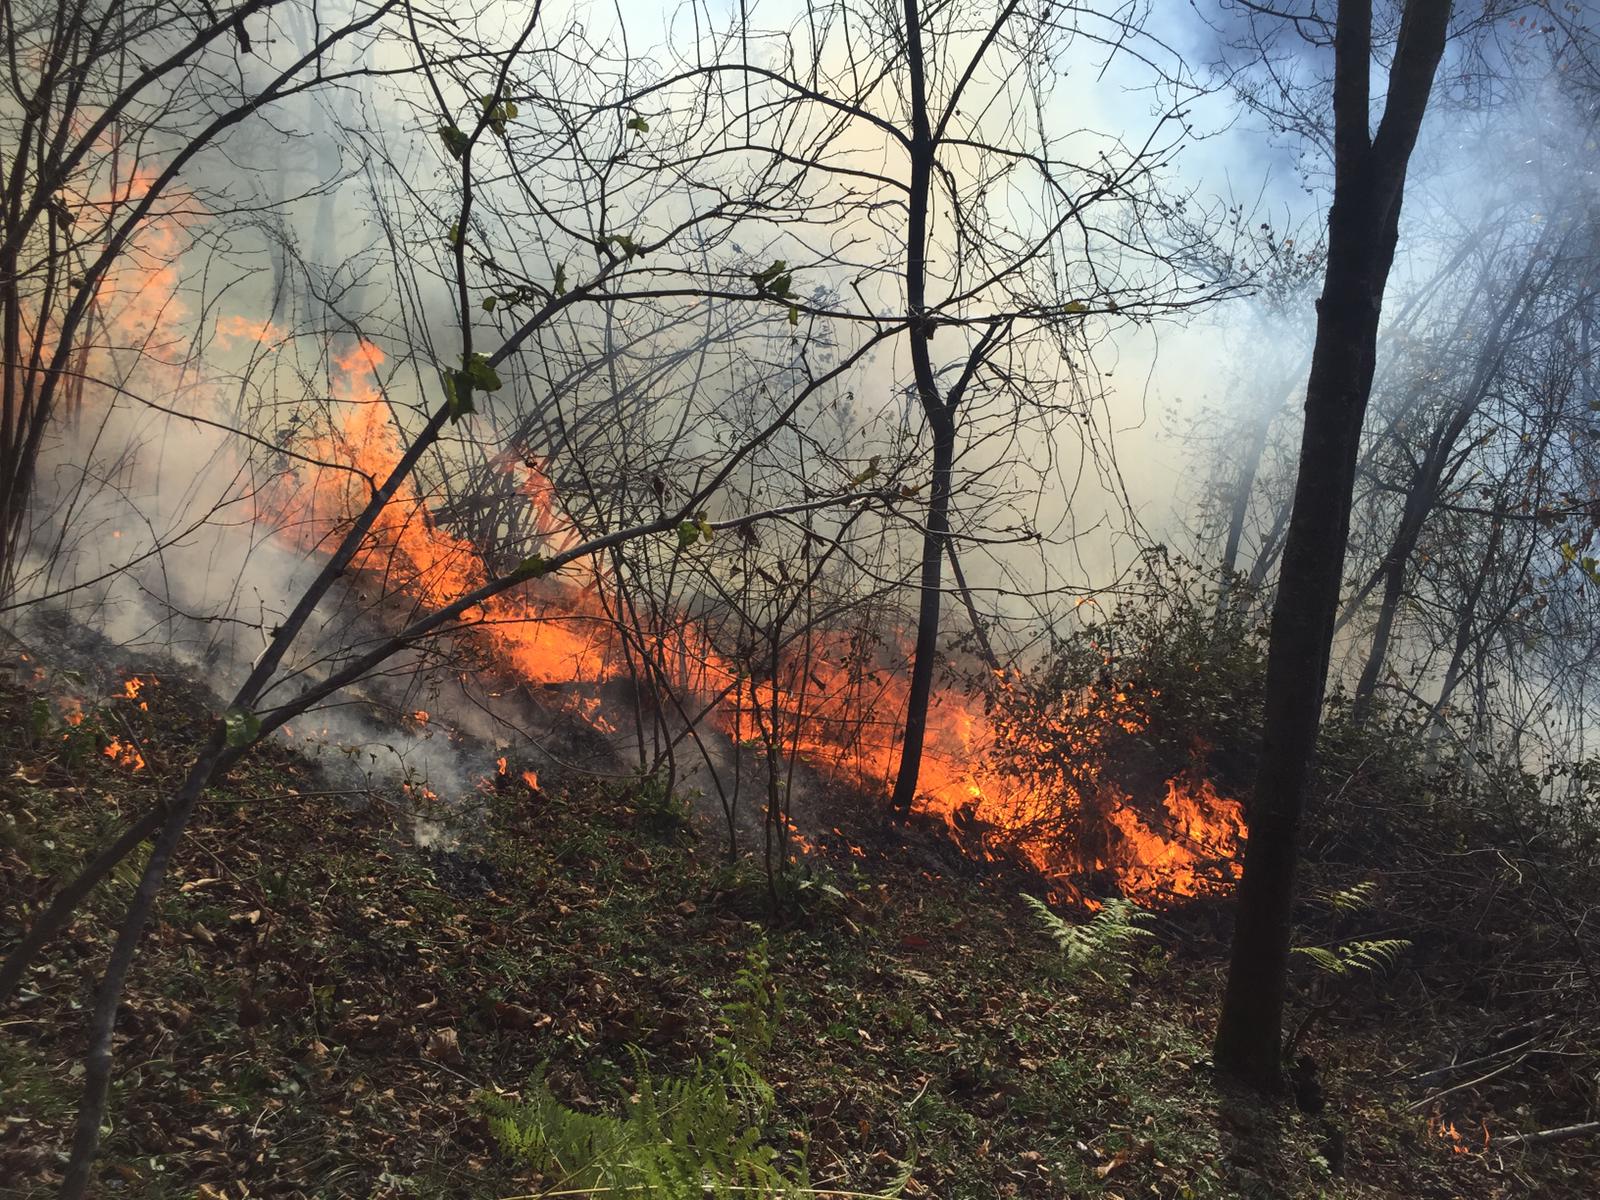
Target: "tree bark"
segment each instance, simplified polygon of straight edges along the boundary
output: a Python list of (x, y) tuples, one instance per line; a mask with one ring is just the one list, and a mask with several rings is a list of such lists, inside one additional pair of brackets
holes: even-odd
[(1264, 740), (1259, 772), (1248, 814), (1249, 836), (1240, 886), (1229, 976), (1213, 1056), (1221, 1074), (1269, 1093), (1282, 1091), (1281, 1046), (1298, 841), (1310, 761), (1316, 743), (1342, 573), (1361, 431), (1373, 378), (1380, 307), (1397, 240), (1405, 174), (1442, 53), (1450, 10), (1449, 0), (1407, 0), (1389, 78), (1388, 99), (1376, 137), (1370, 134), (1371, 0), (1345, 0), (1339, 5), (1335, 42), (1334, 109), (1335, 185), (1329, 220), (1329, 252), (1307, 392), (1299, 471), (1272, 622), (1267, 671)]
[(915, 796), (924, 744), (938, 648), (942, 594), (942, 562), (949, 531), (951, 481), (955, 444), (955, 425), (952, 418), (946, 415), (934, 423), (934, 453), (933, 476), (924, 532), (919, 583), (920, 590), (918, 625), (901, 757), (892, 803), (894, 814), (902, 820), (909, 816)]
[(1242, 463), (1231, 507), (1221, 565), (1221, 577), (1217, 607), (1219, 613), (1226, 610), (1237, 567), (1238, 556), (1256, 477), (1265, 451), (1273, 413), (1263, 412), (1253, 431), (1250, 446)]
[(939, 634), (943, 545), (949, 526), (950, 473), (954, 454), (955, 421), (941, 397), (932, 365), (926, 291), (926, 255), (935, 145), (927, 98), (918, 0), (904, 0), (905, 38), (912, 122), (906, 264), (906, 300), (911, 321), (908, 336), (918, 397), (934, 439), (934, 463), (921, 557), (918, 623), (902, 751), (891, 801), (892, 812), (900, 819), (908, 817), (916, 796)]

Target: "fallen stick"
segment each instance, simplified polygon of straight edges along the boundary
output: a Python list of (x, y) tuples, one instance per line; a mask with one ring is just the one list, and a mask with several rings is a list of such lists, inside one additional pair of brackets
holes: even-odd
[(1526, 1134), (1513, 1135), (1498, 1139), (1499, 1144), (1539, 1145), (1561, 1142), (1591, 1135), (1600, 1134), (1600, 1121), (1595, 1121), (1562, 1127), (1553, 1128)]

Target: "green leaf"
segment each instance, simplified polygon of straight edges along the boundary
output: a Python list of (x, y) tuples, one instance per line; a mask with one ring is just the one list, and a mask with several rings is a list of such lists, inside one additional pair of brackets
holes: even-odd
[(643, 254), (643, 250), (629, 235), (610, 235), (603, 240), (606, 245), (614, 244), (623, 252), (624, 256), (630, 260)]
[(466, 416), (477, 411), (473, 400), (475, 391), (495, 392), (502, 386), (500, 379), (484, 354), (475, 353), (470, 356), (462, 370), (442, 373), (450, 421), (456, 423)]
[(438, 131), (447, 148), (454, 159), (460, 161), (470, 147), (471, 141), (469, 136), (453, 123), (447, 122), (440, 125)]
[(497, 299), (494, 295), (483, 297), (482, 304), (483, 311), (492, 312), (496, 309)]
[(553, 289), (554, 295), (558, 297), (564, 295), (567, 289), (566, 278), (566, 268), (564, 263), (558, 266), (555, 272), (553, 284)]
[(468, 380), (477, 388), (487, 392), (498, 391), (502, 385), (500, 379), (485, 355), (475, 352), (466, 363), (464, 373)]
[(701, 534), (700, 525), (695, 521), (684, 521), (679, 524), (677, 531), (680, 550), (685, 550), (693, 546)]
[[(760, 271), (752, 273), (748, 276), (756, 288), (758, 294), (784, 300), (788, 300), (792, 295), (793, 276), (784, 260), (774, 260), (772, 264)], [(790, 319), (792, 324), (798, 324), (798, 309), (791, 304)]]
[(507, 121), (517, 115), (517, 109), (514, 103), (508, 101), (500, 102), (496, 96), (484, 96), (479, 98), (488, 123), (498, 136), (505, 137)]
[(749, 276), (760, 291), (769, 290), (774, 281), (787, 272), (787, 266), (785, 260), (775, 260), (770, 266)]
[(235, 707), (229, 709), (224, 717), (226, 743), (231, 747), (240, 748), (248, 746), (259, 737), (261, 730), (261, 719), (246, 709)]
[(466, 416), (476, 411), (472, 397), (472, 383), (463, 372), (441, 372), (445, 392), (449, 419), (452, 424), (456, 423)]
[(851, 478), (851, 486), (857, 486), (870, 480), (879, 473), (881, 456), (873, 455), (864, 469)]
[(1062, 310), (1068, 314), (1076, 315), (1088, 313), (1089, 309), (1087, 305), (1080, 301), (1075, 300), (1067, 303)]
[(542, 555), (535, 554), (521, 560), (513, 572), (518, 577), (530, 579), (540, 579), (550, 572), (551, 568)]
[(799, 322), (799, 310), (797, 305), (791, 304), (788, 310), (788, 322), (792, 327), (796, 327)]
[(626, 123), (626, 127), (628, 130), (641, 133), (648, 132), (649, 128), (648, 122), (641, 116), (636, 116)]

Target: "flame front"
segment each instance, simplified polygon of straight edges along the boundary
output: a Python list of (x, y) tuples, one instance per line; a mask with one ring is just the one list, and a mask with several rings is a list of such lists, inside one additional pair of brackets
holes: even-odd
[[(1168, 777), (1151, 797), (1125, 795), (1105, 773), (1107, 739), (1148, 728), (1146, 701), (1113, 684), (1040, 704), (1009, 673), (996, 673), (988, 690), (942, 689), (930, 707), (918, 807), (945, 820), (969, 854), (1020, 853), (1073, 896), (1075, 877), (1102, 873), (1123, 893), (1153, 900), (1211, 894), (1229, 886), (1245, 829), (1240, 806), (1188, 770)], [(657, 636), (633, 633), (635, 653), (643, 642), (674, 689), (707, 701), (709, 722), (736, 742), (756, 741), (790, 748), (823, 775), (875, 793), (885, 791), (897, 768), (908, 687), (902, 672), (879, 669), (845, 634), (823, 630), (810, 637), (807, 655), (781, 655), (776, 668), (754, 672), (725, 656), (697, 623), (684, 619)], [(344, 404), (339, 431), (307, 447), (307, 458), (336, 465), (304, 473), (277, 499), (286, 535), (305, 551), (327, 551), (402, 456), (399, 437), (376, 374), (385, 357), (377, 347), (362, 341), (335, 358), (334, 396)], [(468, 616), (501, 668), (533, 685), (596, 685), (627, 677), (627, 657), (611, 611), (605, 573), (591, 565), (599, 582), (583, 589), (556, 578), (492, 598)], [(438, 528), (427, 500), (406, 481), (395, 490), (353, 563), (357, 570), (381, 576), (385, 588), (429, 607), (444, 605), (489, 579), (475, 545)], [(525, 472), (521, 487), (547, 551), (565, 546), (554, 490), (541, 462), (506, 452), (493, 462), (500, 470)], [(603, 732), (613, 731), (598, 697), (557, 690), (581, 717)]]

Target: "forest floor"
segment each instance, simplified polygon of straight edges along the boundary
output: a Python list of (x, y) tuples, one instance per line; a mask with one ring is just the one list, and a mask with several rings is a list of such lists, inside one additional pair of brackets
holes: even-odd
[[(1262, 1104), (1219, 1088), (1205, 1061), (1223, 966), (1216, 905), (1162, 915), (1124, 987), (1073, 978), (1015, 889), (940, 876), (912, 853), (802, 862), (786, 917), (772, 921), (760, 872), (725, 866), (714, 833), (695, 834), (635, 790), (590, 784), (537, 793), (511, 775), (484, 783), (482, 819), (467, 843), (448, 853), (418, 851), (400, 798), (351, 797), (307, 758), (269, 745), (214, 791), (184, 844), (126, 996), (99, 1194), (138, 1197), (513, 1197), (541, 1184), (493, 1145), (474, 1098), (518, 1092), (541, 1069), (554, 1094), (580, 1109), (615, 1111), (644, 1055), (654, 1075), (669, 1076), (711, 1053), (738, 970), (763, 953), (784, 995), (777, 1035), (761, 1066), (778, 1099), (765, 1139), (791, 1161), (804, 1154), (813, 1185), (865, 1192), (888, 1185), (909, 1161), (911, 1197), (1508, 1197), (1593, 1195), (1593, 1144), (1516, 1149), (1469, 1127), (1454, 1141), (1414, 1105), (1429, 1089), (1404, 1083), (1451, 1052), (1370, 999), (1330, 1012), (1312, 1038), (1327, 1099), (1321, 1114)], [(13, 942), (21, 912), (182, 772), (208, 710), (207, 696), (177, 675), (161, 676), (62, 727), (58, 704), (22, 671), (0, 686), (0, 950)], [(134, 871), (107, 880), (0, 1021), (0, 1193), (46, 1196), (57, 1180), (81, 1077), (86, 1005)], [(1489, 1130), (1517, 1127), (1510, 1112), (1488, 1118)]]

